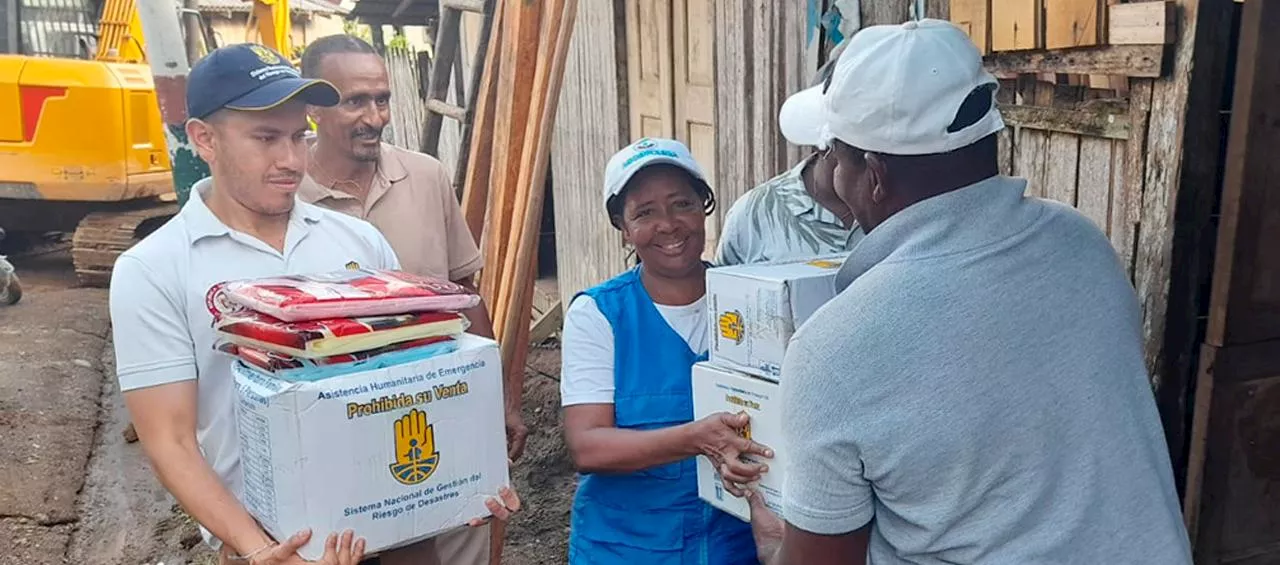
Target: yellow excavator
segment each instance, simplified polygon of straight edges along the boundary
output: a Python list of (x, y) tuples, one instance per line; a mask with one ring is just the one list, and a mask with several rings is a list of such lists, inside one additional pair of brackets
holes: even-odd
[[(72, 257), (81, 285), (106, 287), (116, 257), (172, 217), (178, 210), (165, 134), (151, 72), (147, 62), (140, 18), (134, 0), (61, 0), (18, 0), (17, 24), (16, 53), (0, 53), (0, 227), (12, 238), (53, 232), (72, 233)], [(291, 55), (288, 0), (245, 0), (254, 4), (252, 14), (262, 43), (286, 55)], [(205, 46), (212, 50), (212, 34), (204, 24)], [(6, 25), (4, 14), (0, 14), (0, 26)]]

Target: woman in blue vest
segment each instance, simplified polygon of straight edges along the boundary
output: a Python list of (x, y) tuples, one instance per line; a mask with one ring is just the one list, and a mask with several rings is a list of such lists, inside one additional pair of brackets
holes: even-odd
[(567, 310), (563, 334), (561, 387), (566, 441), (580, 476), (572, 512), (569, 557), (570, 565), (742, 565), (759, 563), (750, 525), (699, 500), (694, 458), (707, 455), (720, 470), (730, 491), (742, 496), (740, 485), (756, 480), (767, 467), (743, 462), (737, 457), (746, 451), (772, 457), (772, 451), (739, 435), (748, 417), (723, 413), (693, 421), (691, 371), (693, 363), (707, 359), (708, 337), (705, 297), (705, 217), (714, 209), (715, 199), (700, 167), (684, 145), (672, 140), (646, 138), (617, 152), (605, 170), (604, 206), (610, 220), (639, 259), (638, 266), (576, 296)]

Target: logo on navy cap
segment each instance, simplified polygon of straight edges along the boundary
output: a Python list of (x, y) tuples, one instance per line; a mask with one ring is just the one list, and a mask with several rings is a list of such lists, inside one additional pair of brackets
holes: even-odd
[(245, 111), (269, 110), (296, 97), (311, 105), (330, 106), (337, 104), (340, 97), (335, 87), (324, 80), (303, 78), (298, 70), (278, 53), (264, 46), (255, 44), (237, 44), (215, 49), (199, 61), (188, 75), (187, 90), (188, 115), (192, 118), (204, 118), (224, 108)]
[(275, 53), (266, 47), (259, 45), (253, 44), (248, 47), (263, 63), (270, 64), (278, 64), (283, 62), (281, 58)]

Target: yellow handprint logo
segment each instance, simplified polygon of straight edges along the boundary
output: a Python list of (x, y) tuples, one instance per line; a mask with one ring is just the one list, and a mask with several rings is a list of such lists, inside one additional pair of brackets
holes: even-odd
[(718, 323), (721, 336), (740, 344), (744, 336), (744, 323), (741, 315), (738, 311), (724, 312), (719, 318)]
[(392, 474), (398, 482), (407, 485), (416, 485), (428, 479), (438, 467), (439, 455), (435, 448), (433, 426), (427, 424), (426, 413), (416, 408), (394, 422), (396, 462), (389, 466)]
[(808, 265), (818, 267), (818, 268), (829, 269), (840, 267), (842, 265), (842, 261), (830, 260), (812, 260), (807, 263)]

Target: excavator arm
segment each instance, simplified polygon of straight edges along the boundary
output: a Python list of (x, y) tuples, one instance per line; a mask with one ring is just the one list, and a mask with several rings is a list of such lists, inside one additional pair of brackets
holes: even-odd
[[(100, 37), (95, 59), (101, 61), (127, 63), (145, 63), (146, 59), (140, 18), (136, 5), (137, 0), (107, 0), (104, 5), (100, 25)], [(255, 27), (261, 43), (292, 60), (291, 25), (289, 0), (253, 0), (252, 16), (249, 21), (250, 31)], [(204, 30), (207, 36), (210, 31), (205, 23)]]
[(123, 63), (146, 63), (141, 22), (135, 0), (107, 0), (103, 7), (103, 11), (100, 21), (98, 48), (95, 59), (101, 61)]
[(253, 18), (263, 45), (275, 50), (289, 59), (293, 59), (290, 31), (291, 27), (289, 0), (254, 0)]

